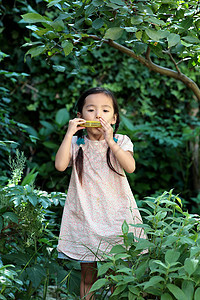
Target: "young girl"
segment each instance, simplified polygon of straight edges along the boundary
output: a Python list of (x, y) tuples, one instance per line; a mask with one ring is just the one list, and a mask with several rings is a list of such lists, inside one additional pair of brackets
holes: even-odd
[[(135, 161), (133, 157), (133, 145), (130, 139), (125, 135), (116, 134), (120, 122), (118, 107), (116, 100), (111, 92), (103, 88), (93, 88), (86, 91), (80, 98), (78, 102), (78, 109), (77, 118), (70, 120), (67, 132), (61, 145), (56, 155), (55, 166), (57, 170), (64, 171), (67, 167), (72, 165), (72, 173), (62, 219), (58, 248), (60, 258), (74, 259), (81, 262), (81, 275), (80, 296), (86, 299), (93, 299), (89, 293), (90, 288), (97, 278), (97, 268), (96, 261), (102, 260), (103, 254), (108, 253), (115, 244), (122, 241), (121, 234), (121, 227), (124, 220), (128, 223), (142, 223), (141, 217), (124, 172), (132, 173), (135, 169)], [(85, 121), (100, 121), (101, 127), (97, 128), (87, 128), (84, 136), (83, 131)], [(136, 236), (144, 236), (140, 229), (131, 228)]]

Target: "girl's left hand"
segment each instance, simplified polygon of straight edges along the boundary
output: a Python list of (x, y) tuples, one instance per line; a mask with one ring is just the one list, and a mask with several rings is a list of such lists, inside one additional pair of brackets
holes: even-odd
[(103, 134), (105, 139), (108, 144), (108, 145), (113, 142), (113, 129), (111, 125), (104, 119), (101, 116), (99, 119), (101, 123), (102, 127), (103, 128), (99, 128)]

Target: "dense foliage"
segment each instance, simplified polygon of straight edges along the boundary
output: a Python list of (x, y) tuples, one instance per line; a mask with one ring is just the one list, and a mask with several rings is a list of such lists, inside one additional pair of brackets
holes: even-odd
[(72, 293), (79, 294), (80, 268), (79, 264), (67, 262), (64, 267), (57, 259), (57, 252), (56, 248), (58, 239), (59, 229), (59, 221), (66, 196), (64, 193), (53, 192), (49, 194), (34, 187), (34, 181), (37, 173), (31, 172), (24, 178), (21, 177), (26, 160), (23, 153), (17, 151), (17, 155), (14, 160), (10, 161), (12, 169), (12, 175), (8, 184), (0, 189), (0, 292), (0, 299), (6, 300), (7, 299), (49, 299), (47, 295), (50, 286), (53, 287), (52, 297), (66, 297), (73, 299)]
[[(110, 46), (132, 57), (150, 69), (163, 75), (163, 74), (181, 81), (189, 88), (191, 88), (195, 95), (200, 101), (200, 90), (197, 84), (183, 73), (178, 65), (184, 61), (189, 61), (188, 67), (200, 65), (199, 48), (199, 0), (189, 1), (191, 2), (170, 0), (166, 1), (133, 1), (111, 0), (106, 1), (100, 0), (93, 0), (79, 1), (67, 3), (63, 0), (47, 0), (49, 10), (42, 15), (34, 12), (28, 13), (22, 16), (25, 22), (35, 25), (28, 27), (33, 33), (31, 42), (24, 45), (31, 46), (27, 53), (34, 57), (44, 53), (49, 60), (52, 56), (62, 53), (66, 56), (73, 52), (90, 51), (106, 43)], [(164, 68), (158, 64), (152, 62), (152, 52), (163, 61), (169, 56), (174, 65), (174, 69)], [(57, 66), (57, 68), (65, 68), (62, 66)]]
[(200, 296), (200, 282), (199, 278), (200, 274), (200, 253), (199, 246), (200, 242), (199, 229), (200, 221), (199, 216), (190, 214), (182, 210), (180, 197), (172, 195), (172, 191), (166, 192), (156, 198), (147, 198), (144, 202), (146, 208), (141, 210), (145, 211), (144, 225), (133, 224), (129, 225), (135, 227), (143, 227), (148, 236), (148, 240), (144, 239), (136, 239), (133, 233), (129, 233), (129, 227), (125, 221), (122, 226), (124, 241), (124, 245), (117, 245), (112, 248), (110, 255), (106, 257), (108, 261), (101, 266), (98, 271), (98, 276), (102, 277), (93, 284), (92, 291), (94, 291), (114, 285), (115, 289), (113, 295), (108, 299), (127, 299), (131, 300), (158, 299), (164, 300), (183, 299), (198, 300)]

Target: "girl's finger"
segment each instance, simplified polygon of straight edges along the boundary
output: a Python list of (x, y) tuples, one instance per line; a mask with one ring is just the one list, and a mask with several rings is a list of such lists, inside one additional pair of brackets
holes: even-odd
[(106, 126), (109, 127), (111, 125), (109, 123), (102, 118), (100, 118), (100, 123), (101, 121), (102, 126)]

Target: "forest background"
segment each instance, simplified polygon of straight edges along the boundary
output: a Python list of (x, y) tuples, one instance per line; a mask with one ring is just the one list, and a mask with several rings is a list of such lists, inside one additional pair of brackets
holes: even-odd
[[(131, 138), (134, 144), (134, 155), (137, 165), (136, 173), (127, 174), (132, 190), (140, 208), (144, 198), (148, 196), (155, 196), (167, 190), (173, 189), (175, 194), (179, 194), (185, 208), (191, 213), (200, 213), (199, 143), (199, 104), (197, 98), (189, 88), (181, 82), (151, 71), (139, 62), (113, 48), (108, 44), (98, 45), (98, 47), (89, 49), (83, 45), (79, 50), (71, 52), (68, 56), (60, 55), (52, 55), (51, 60), (46, 55), (30, 53), (33, 58), (25, 54), (27, 50), (24, 44), (31, 44), (32, 36), (37, 41), (38, 37), (34, 32), (34, 25), (28, 26), (21, 16), (28, 13), (38, 13), (50, 16), (55, 15), (47, 7), (45, 1), (37, 0), (0, 1), (1, 16), (0, 57), (1, 63), (0, 78), (0, 93), (1, 97), (0, 108), (1, 119), (0, 124), (1, 134), (0, 152), (1, 156), (0, 165), (0, 184), (4, 195), (7, 183), (12, 181), (16, 165), (9, 163), (9, 156), (15, 159), (16, 150), (23, 151), (27, 160), (23, 170), (23, 159), (17, 151), (18, 163), (21, 167), (17, 182), (22, 178), (26, 178), (22, 185), (30, 183), (40, 191), (46, 191), (48, 195), (36, 196), (49, 198), (55, 195), (56, 206), (50, 209), (54, 216), (50, 213), (46, 220), (53, 223), (55, 236), (58, 235), (64, 200), (62, 192), (66, 194), (70, 176), (70, 170), (60, 173), (56, 171), (54, 165), (55, 155), (65, 133), (69, 119), (74, 117), (76, 112), (74, 107), (79, 96), (85, 89), (96, 86), (102, 86), (114, 92), (121, 108), (120, 113), (121, 121), (119, 133), (126, 134)], [(197, 65), (183, 61), (181, 65), (182, 72), (197, 83), (200, 81), (200, 70)], [(160, 56), (153, 55), (153, 61), (159, 65), (174, 69), (174, 65), (168, 54), (163, 62)], [(2, 211), (1, 228), (5, 229), (8, 221), (17, 222), (11, 212), (7, 209)], [(88, 16), (83, 21), (81, 26), (86, 30), (91, 27), (91, 20)], [(33, 230), (29, 232), (29, 242), (37, 238), (40, 230), (36, 228), (37, 233), (35, 236)], [(29, 285), (30, 296), (39, 283), (36, 277), (33, 287)], [(4, 262), (10, 262), (11, 258), (4, 256)], [(8, 249), (2, 251), (4, 255), (8, 255)], [(40, 270), (40, 279), (44, 277), (44, 273)], [(32, 277), (32, 270), (25, 275)], [(6, 245), (1, 240), (1, 247)], [(41, 243), (49, 243), (44, 239)], [(53, 246), (55, 250), (56, 241)], [(110, 1), (114, 3), (120, 1)]]

